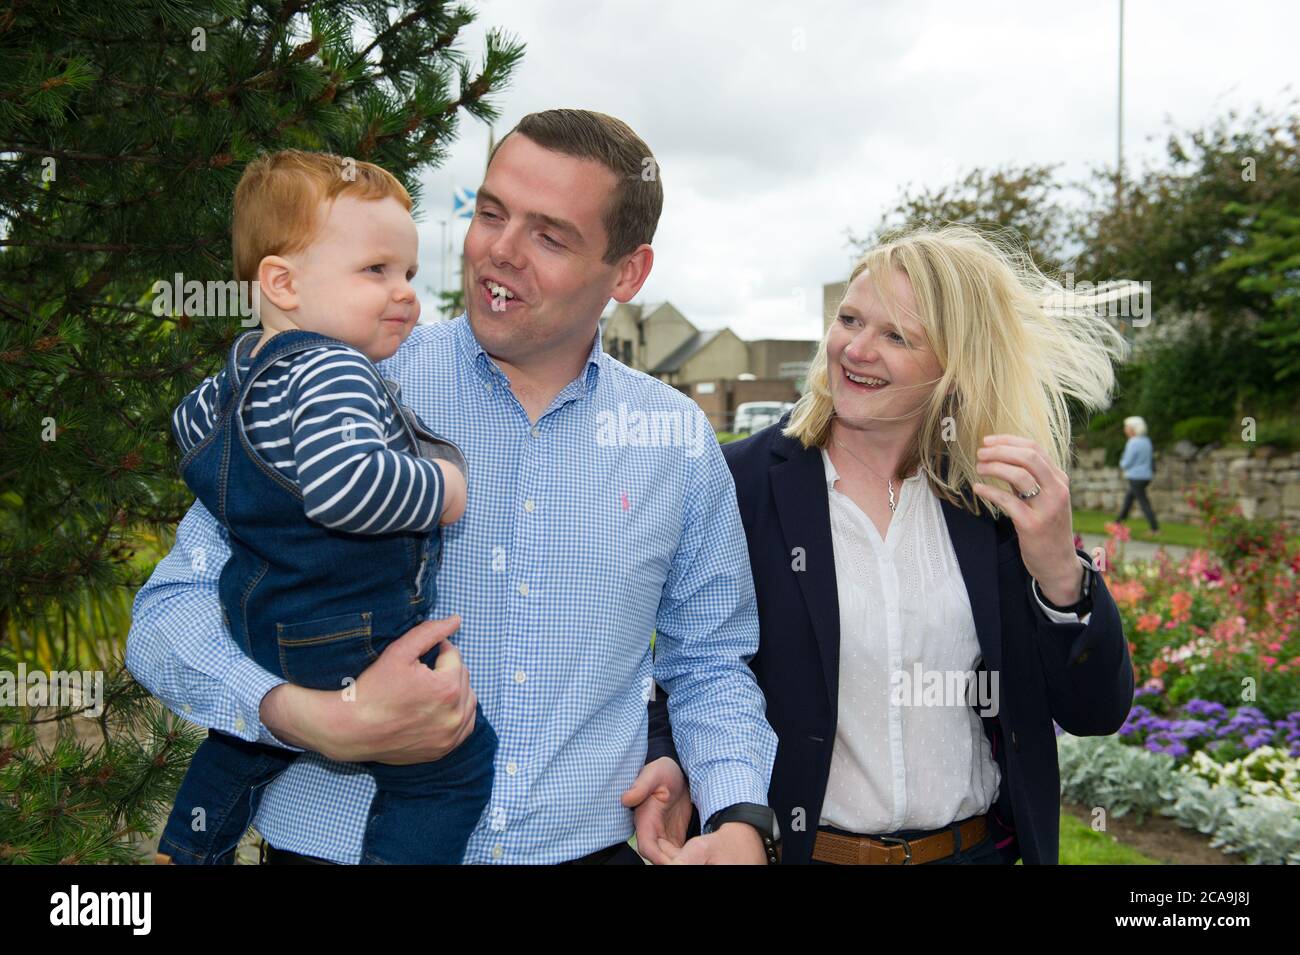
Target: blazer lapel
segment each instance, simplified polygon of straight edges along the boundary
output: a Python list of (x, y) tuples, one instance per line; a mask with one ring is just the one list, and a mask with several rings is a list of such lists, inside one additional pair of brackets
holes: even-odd
[(839, 604), (824, 466), (819, 449), (804, 449), (798, 441), (778, 435), (771, 446), (776, 461), (770, 468), (771, 485), (787, 551), (781, 559), (794, 561), (798, 555), (794, 548), (799, 548), (805, 562), (804, 568), (796, 573), (818, 645), (831, 712), (838, 709)]
[(963, 576), (985, 665), (991, 671), (1001, 669), (1001, 628), (999, 604), (997, 550), (995, 526), (991, 520), (976, 515), (941, 498), (941, 505), (959, 567)]

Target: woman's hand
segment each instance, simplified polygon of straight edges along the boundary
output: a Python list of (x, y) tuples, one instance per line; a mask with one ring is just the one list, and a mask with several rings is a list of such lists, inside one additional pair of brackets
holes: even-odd
[(1018, 535), (1021, 556), (1028, 572), (1037, 581), (1042, 595), (1051, 603), (1062, 606), (1074, 603), (1081, 597), (1083, 569), (1073, 546), (1072, 513), (1067, 474), (1055, 465), (1033, 440), (1015, 435), (988, 435), (978, 453), (977, 471), (985, 477), (1002, 479), (1021, 494), (1039, 488), (1039, 493), (1026, 500), (993, 486), (975, 482), (971, 489), (987, 502), (998, 507), (1012, 519)]

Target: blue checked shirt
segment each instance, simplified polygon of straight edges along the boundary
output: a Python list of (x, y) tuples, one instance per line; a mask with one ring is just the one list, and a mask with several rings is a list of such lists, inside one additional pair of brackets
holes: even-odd
[[(629, 838), (634, 817), (619, 801), (647, 757), (647, 701), (656, 682), (667, 690), (674, 741), (702, 818), (737, 802), (766, 803), (777, 738), (764, 718), (765, 701), (747, 664), (758, 648), (758, 622), (751, 570), (731, 476), (704, 413), (687, 396), (603, 354), (598, 332), (583, 373), (563, 389), (533, 426), (502, 371), (480, 348), (465, 317), (416, 329), (381, 371), (400, 385), (404, 399), (434, 430), (458, 444), (469, 462), (468, 508), (463, 519), (442, 529), (444, 554), (433, 617), (463, 616), (455, 637), (483, 709), (499, 735), (493, 796), (467, 846), (467, 863), (550, 863), (573, 859)], [(183, 718), (236, 736), (284, 747), (258, 719), (261, 699), (282, 680), (258, 666), (233, 642), (222, 621), (217, 579), (229, 553), (225, 529), (197, 502), (178, 526), (176, 544), (136, 597), (125, 662), (136, 678)], [(253, 826), (275, 847), (347, 863), (357, 863), (374, 780), (358, 767), (306, 752), (267, 789)]]

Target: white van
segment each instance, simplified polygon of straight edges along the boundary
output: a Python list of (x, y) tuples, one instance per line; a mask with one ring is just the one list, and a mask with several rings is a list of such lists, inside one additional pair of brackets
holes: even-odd
[(759, 401), (757, 402), (746, 402), (739, 405), (736, 410), (732, 429), (734, 433), (746, 434), (755, 432), (777, 422), (786, 412), (794, 407), (793, 402)]

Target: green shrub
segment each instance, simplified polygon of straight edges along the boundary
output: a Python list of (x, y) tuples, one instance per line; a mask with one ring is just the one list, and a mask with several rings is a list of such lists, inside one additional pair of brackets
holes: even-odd
[(1293, 451), (1300, 448), (1300, 422), (1292, 419), (1274, 417), (1258, 426), (1256, 437), (1256, 444), (1260, 446), (1269, 445), (1283, 451)]
[(1123, 420), (1126, 415), (1124, 411), (1113, 406), (1112, 408), (1091, 418), (1087, 426), (1087, 432), (1079, 444), (1094, 448), (1103, 448), (1105, 452), (1105, 466), (1116, 467), (1127, 439), (1123, 432)]
[(1198, 416), (1184, 419), (1173, 425), (1172, 434), (1174, 441), (1187, 440), (1199, 446), (1222, 440), (1230, 425), (1229, 418), (1218, 416)]

